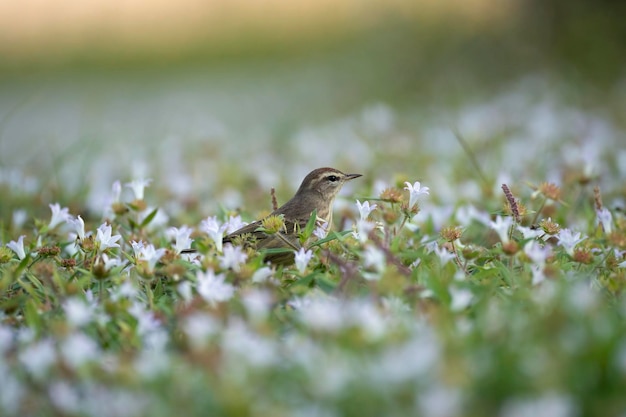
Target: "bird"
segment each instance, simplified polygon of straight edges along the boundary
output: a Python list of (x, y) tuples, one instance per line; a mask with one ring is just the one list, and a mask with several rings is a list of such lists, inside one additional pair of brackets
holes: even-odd
[[(305, 228), (313, 212), (315, 212), (319, 223), (327, 223), (329, 229), (332, 222), (332, 209), (335, 198), (344, 184), (351, 180), (362, 176), (362, 174), (346, 174), (336, 168), (325, 167), (315, 169), (305, 176), (294, 196), (283, 205), (276, 209), (266, 217), (251, 223), (223, 237), (223, 243), (240, 244), (261, 251), (265, 251), (264, 260), (279, 265), (287, 265), (294, 262), (294, 254), (301, 246), (299, 239), (299, 232)], [(265, 222), (272, 216), (281, 218), (284, 223), (279, 230), (273, 233), (263, 227)], [(266, 251), (269, 249), (286, 249), (281, 251)]]

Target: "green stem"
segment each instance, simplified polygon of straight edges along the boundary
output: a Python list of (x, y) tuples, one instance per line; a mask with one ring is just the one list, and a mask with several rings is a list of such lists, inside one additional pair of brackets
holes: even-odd
[(531, 224), (532, 225), (536, 224), (536, 222), (547, 201), (548, 200), (544, 198), (544, 199), (541, 205), (537, 211), (536, 212)]
[(452, 247), (456, 262), (459, 267), (459, 268), (463, 270), (466, 276), (469, 276), (469, 273), (460, 258), (455, 244), (453, 243), (455, 242), (451, 242)]

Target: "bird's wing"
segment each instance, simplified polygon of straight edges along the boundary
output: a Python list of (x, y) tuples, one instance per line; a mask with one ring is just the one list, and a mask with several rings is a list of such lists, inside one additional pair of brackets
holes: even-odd
[(261, 226), (262, 226), (262, 222), (260, 220), (251, 223), (227, 235), (223, 239), (224, 243), (230, 242), (234, 239), (241, 236), (249, 234), (258, 238), (265, 234), (264, 232), (256, 230)]
[[(223, 239), (224, 243), (237, 241), (238, 238), (243, 238), (244, 242), (259, 243), (271, 235), (259, 229), (262, 225), (262, 219), (249, 224), (227, 235)], [(290, 220), (286, 219), (284, 222), (284, 227), (282, 231), (276, 232), (284, 236), (289, 236), (290, 242), (295, 237), (297, 241), (297, 233), (305, 228), (308, 220)], [(262, 243), (260, 247), (264, 246)]]

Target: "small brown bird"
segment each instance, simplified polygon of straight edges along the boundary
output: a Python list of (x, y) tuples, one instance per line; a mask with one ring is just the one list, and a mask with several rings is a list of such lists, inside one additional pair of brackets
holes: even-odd
[(327, 222), (329, 229), (332, 223), (332, 207), (336, 196), (346, 182), (361, 176), (361, 174), (346, 174), (334, 168), (318, 168), (309, 173), (302, 182), (295, 195), (286, 203), (274, 211), (269, 216), (282, 216), (285, 225), (275, 233), (269, 233), (263, 230), (263, 222), (267, 217), (249, 224), (224, 237), (223, 243), (229, 242), (249, 246), (259, 250), (283, 248), (292, 250), (287, 251), (266, 253), (265, 260), (278, 264), (289, 264), (294, 262), (293, 250), (297, 250), (301, 247), (298, 234), (300, 230), (304, 229), (315, 209), (319, 222)]

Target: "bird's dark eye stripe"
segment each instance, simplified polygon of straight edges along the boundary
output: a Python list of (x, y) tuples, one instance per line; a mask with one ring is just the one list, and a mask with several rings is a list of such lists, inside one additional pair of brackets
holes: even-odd
[(327, 177), (328, 180), (332, 182), (338, 181), (339, 179), (339, 177), (335, 175), (331, 175)]

